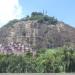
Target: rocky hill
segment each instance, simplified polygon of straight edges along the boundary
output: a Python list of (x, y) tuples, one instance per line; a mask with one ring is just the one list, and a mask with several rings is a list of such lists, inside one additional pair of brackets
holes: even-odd
[[(6, 25), (1, 28), (0, 29), (0, 44), (3, 46), (7, 46), (8, 44), (15, 43), (13, 44), (17, 43), (21, 43), (19, 44), (23, 45), (23, 49), (25, 50), (28, 49), (32, 51), (39, 50), (37, 49), (44, 48), (50, 48), (61, 47), (65, 46), (70, 47), (74, 47), (75, 43), (75, 28), (72, 27), (67, 24), (63, 23), (65, 22), (55, 21), (57, 20), (53, 18), (51, 19), (50, 17), (46, 16), (43, 22), (43, 18), (39, 19), (28, 17), (24, 19), (24, 18), (20, 20), (15, 20), (11, 21)], [(31, 15), (35, 15), (34, 13)], [(43, 16), (42, 13), (41, 15)]]

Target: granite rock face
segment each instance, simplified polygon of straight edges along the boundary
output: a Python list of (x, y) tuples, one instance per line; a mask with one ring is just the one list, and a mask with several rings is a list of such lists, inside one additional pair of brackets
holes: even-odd
[(75, 43), (75, 28), (72, 27), (62, 22), (59, 22), (55, 25), (49, 25), (46, 23), (39, 23), (35, 20), (34, 22), (34, 20), (32, 21), (28, 20), (30, 21), (22, 21), (16, 22), (15, 25), (14, 23), (12, 28), (11, 25), (9, 27), (5, 26), (1, 28), (0, 29), (0, 43), (1, 45), (6, 46), (9, 44), (14, 43), (19, 43), (24, 45), (24, 49), (23, 53), (25, 50), (25, 49), (29, 48), (29, 50), (34, 51), (39, 49), (40, 48), (53, 48), (58, 47), (69, 46), (74, 47)]

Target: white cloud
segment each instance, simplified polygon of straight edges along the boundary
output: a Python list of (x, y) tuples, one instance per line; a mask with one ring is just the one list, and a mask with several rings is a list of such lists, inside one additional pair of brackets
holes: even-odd
[(9, 20), (21, 18), (22, 14), (22, 8), (20, 4), (19, 5), (19, 0), (0, 0), (0, 27), (9, 21)]

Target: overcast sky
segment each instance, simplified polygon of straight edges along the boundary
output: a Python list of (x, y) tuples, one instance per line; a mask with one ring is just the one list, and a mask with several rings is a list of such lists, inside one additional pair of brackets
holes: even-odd
[(60, 20), (65, 22), (69, 24), (70, 24), (70, 25), (75, 27), (75, 0), (0, 0), (0, 27), (7, 23), (9, 21), (13, 19), (17, 19), (23, 17), (24, 17), (34, 11), (38, 11), (42, 12), (44, 9), (46, 12), (46, 9), (49, 16), (54, 16)]
[(22, 4), (21, 6), (19, 0), (0, 0), (0, 27), (5, 24), (10, 20), (14, 19), (21, 18), (22, 14), (22, 10), (23, 12), (22, 8)]

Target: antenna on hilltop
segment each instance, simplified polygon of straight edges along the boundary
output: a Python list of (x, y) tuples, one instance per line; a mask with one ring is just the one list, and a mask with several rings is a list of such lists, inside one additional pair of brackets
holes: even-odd
[(47, 16), (47, 9), (45, 13)]
[(47, 9), (45, 12), (43, 9), (43, 15), (47, 15)]
[(44, 14), (44, 9), (43, 11), (43, 16)]

